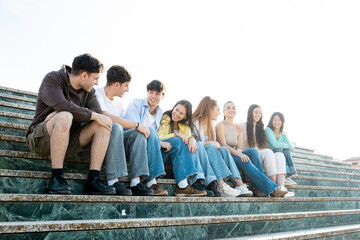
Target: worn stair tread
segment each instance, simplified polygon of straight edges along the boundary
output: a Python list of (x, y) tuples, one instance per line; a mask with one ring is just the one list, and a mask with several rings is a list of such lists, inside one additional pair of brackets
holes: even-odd
[(333, 165), (320, 163), (308, 162), (309, 161), (305, 162), (304, 162), (300, 160), (297, 159), (299, 158), (293, 158), (293, 163), (296, 164), (304, 164), (312, 166), (325, 167), (331, 167), (339, 169), (344, 169), (351, 170), (355, 171), (360, 172), (360, 169), (358, 169), (350, 167), (337, 165)]
[(337, 161), (332, 160), (328, 159), (326, 159), (318, 158), (317, 155), (307, 154), (306, 156), (298, 154), (299, 153), (292, 153), (292, 157), (295, 158), (300, 159), (304, 159), (318, 161), (324, 162), (335, 163), (341, 166), (341, 165), (346, 166), (351, 166), (351, 164), (349, 163)]
[[(16, 170), (0, 169), (0, 177), (15, 177), (28, 178), (49, 179), (51, 178), (51, 172), (33, 171), (20, 170)], [(71, 180), (87, 180), (87, 174), (73, 173), (64, 173), (65, 178)], [(176, 183), (175, 179), (157, 179), (158, 184), (176, 184)], [(128, 182), (130, 181), (129, 177), (122, 177), (118, 179), (123, 182)], [(101, 176), (102, 179), (106, 179), (105, 176)]]
[(7, 102), (5, 101), (1, 101), (0, 99), (0, 106), (9, 107), (21, 109), (35, 111), (35, 107), (33, 106), (21, 104)]
[(27, 95), (29, 95), (37, 97), (37, 93), (24, 90), (21, 90), (7, 87), (1, 86), (0, 85), (0, 90), (5, 91), (24, 94)]
[(360, 209), (354, 209), (350, 210), (319, 211), (305, 212), (278, 213), (268, 214), (239, 215), (221, 216), (212, 216), (190, 217), (178, 217), (164, 218), (120, 219), (90, 220), (71, 220), (49, 221), (10, 222), (0, 222), (0, 233), (20, 233), (43, 232), (66, 231), (108, 230), (113, 229), (142, 228), (158, 227), (181, 226), (206, 225), (215, 224), (230, 223), (262, 221), (272, 221), (294, 219), (305, 218), (328, 217), (351, 215), (355, 215), (360, 214)]
[(0, 194), (0, 203), (17, 202), (49, 202), (56, 203), (65, 202), (98, 203), (136, 203), (207, 203), (253, 203), (257, 202), (261, 203), (268, 202), (335, 202), (342, 201), (340, 202), (360, 201), (360, 197), (303, 197), (281, 198), (273, 198), (269, 197), (265, 198), (243, 197), (234, 198), (222, 197), (214, 197), (210, 198), (198, 197), (186, 197), (166, 196), (160, 197), (138, 196), (133, 196), (89, 195), (65, 195), (43, 194), (7, 194)]
[[(306, 230), (303, 230), (287, 232), (275, 233), (263, 235), (258, 235), (242, 237), (234, 238), (226, 238), (227, 240), (231, 239), (236, 240), (294, 240), (307, 239), (320, 238), (334, 236), (347, 234), (356, 233), (360, 232), (360, 224), (354, 224), (352, 225), (347, 225), (337, 226), (322, 228), (318, 228)], [(224, 239), (217, 239), (220, 240), (226, 240)]]
[(9, 94), (1, 93), (0, 94), (0, 98), (5, 98), (9, 99), (22, 101), (32, 103), (36, 103), (37, 101), (37, 99), (33, 98), (23, 97)]
[(28, 125), (13, 123), (4, 122), (0, 122), (0, 127), (6, 128), (10, 128), (22, 130), (27, 130), (28, 126)]
[(0, 141), (4, 141), (17, 142), (25, 143), (26, 142), (26, 138), (21, 136), (10, 135), (0, 134)]
[(301, 179), (308, 180), (325, 181), (343, 182), (350, 183), (360, 183), (360, 180), (354, 179), (350, 179), (336, 178), (322, 177), (308, 176), (298, 175), (294, 175), (296, 176), (291, 176), (292, 179)]
[(330, 174), (343, 175), (356, 176), (360, 176), (360, 174), (355, 172), (344, 172), (328, 170), (318, 169), (314, 168), (310, 168), (296, 167), (296, 169), (297, 171), (308, 172), (325, 173)]
[(16, 113), (5, 111), (0, 111), (0, 116), (9, 117), (17, 118), (20, 119), (33, 120), (34, 115), (30, 115), (26, 114)]
[[(16, 170), (0, 169), (0, 176), (5, 177), (16, 177), (25, 178), (46, 179), (50, 179), (51, 175), (51, 172), (34, 171)], [(287, 188), (292, 189), (315, 190), (322, 190), (345, 191), (360, 191), (360, 188), (350, 187), (343, 187), (325, 186), (321, 186), (299, 185), (294, 185)], [(73, 180), (87, 180), (87, 174), (73, 173), (65, 173), (64, 175), (66, 179)], [(173, 179), (158, 179), (158, 184), (166, 184), (173, 185), (177, 182)], [(129, 182), (129, 177), (120, 178), (120, 181)], [(102, 179), (105, 179), (105, 176), (102, 176)]]

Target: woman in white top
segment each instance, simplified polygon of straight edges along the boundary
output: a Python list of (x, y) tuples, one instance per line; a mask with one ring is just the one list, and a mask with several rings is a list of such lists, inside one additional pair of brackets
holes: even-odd
[(284, 191), (288, 190), (284, 187), (284, 183), (286, 174), (286, 165), (284, 159), (276, 159), (274, 153), (271, 149), (267, 148), (266, 140), (266, 136), (262, 119), (262, 108), (258, 105), (254, 104), (249, 107), (247, 117), (247, 122), (240, 124), (243, 129), (243, 145), (242, 150), (245, 150), (249, 148), (257, 148), (259, 151), (260, 159), (266, 175), (274, 182), (280, 186)]

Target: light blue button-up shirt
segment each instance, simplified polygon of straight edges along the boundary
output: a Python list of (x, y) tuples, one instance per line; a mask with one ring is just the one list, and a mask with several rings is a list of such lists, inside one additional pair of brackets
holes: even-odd
[[(138, 122), (143, 125), (145, 117), (147, 111), (149, 111), (149, 107), (148, 103), (147, 98), (143, 99), (133, 99), (129, 104), (125, 112), (124, 117), (126, 119)], [(163, 114), (163, 110), (158, 106), (157, 105), (155, 117), (155, 121), (156, 131), (160, 126), (160, 122)]]

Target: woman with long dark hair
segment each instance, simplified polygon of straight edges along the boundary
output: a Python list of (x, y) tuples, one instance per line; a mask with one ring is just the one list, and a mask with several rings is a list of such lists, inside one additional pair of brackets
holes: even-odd
[(254, 192), (258, 196), (268, 196), (269, 194), (272, 196), (281, 197), (283, 196), (288, 192), (283, 190), (276, 184), (272, 181), (265, 175), (260, 161), (260, 157), (258, 151), (253, 148), (249, 148), (245, 150), (241, 150), (243, 143), (243, 131), (240, 124), (233, 122), (236, 115), (236, 108), (234, 102), (228, 101), (230, 102), (225, 103), (223, 111), (224, 117), (225, 119), (216, 125), (216, 132), (217, 138), (220, 144), (228, 149), (232, 155), (234, 160), (237, 165), (239, 169), (243, 170), (249, 177), (253, 183)]
[(290, 142), (286, 133), (282, 130), (284, 129), (285, 119), (283, 114), (279, 112), (273, 113), (265, 130), (267, 138), (267, 143), (268, 147), (272, 149), (275, 154), (275, 158), (286, 159), (286, 173), (287, 177), (285, 180), (285, 185), (296, 185), (296, 183), (289, 177), (297, 172), (293, 164), (292, 157), (290, 152), (295, 148)]
[(286, 174), (286, 167), (284, 159), (276, 159), (273, 151), (267, 148), (266, 140), (266, 136), (262, 119), (262, 108), (258, 105), (254, 104), (249, 107), (247, 117), (247, 122), (241, 123), (241, 127), (243, 128), (243, 142), (242, 149), (245, 150), (249, 148), (254, 148), (258, 149), (261, 161), (261, 163), (264, 168), (265, 173), (272, 181), (276, 183), (285, 191), (288, 190), (284, 187), (284, 183)]
[[(214, 127), (213, 121), (216, 121), (220, 113), (219, 108), (216, 101), (207, 96), (200, 101), (200, 102), (193, 114), (194, 128), (195, 135), (197, 140), (205, 150), (210, 163), (218, 181), (217, 188), (221, 192), (221, 196), (229, 197), (244, 196), (252, 196), (253, 194), (242, 181), (239, 171), (229, 151), (226, 147), (220, 145), (216, 140), (216, 133)], [(225, 181), (230, 180), (235, 183), (235, 189), (230, 187)]]
[(176, 154), (172, 153), (172, 155), (168, 149), (162, 149), (162, 155), (164, 162), (164, 164), (170, 161), (172, 162), (173, 171), (177, 184), (175, 195), (178, 196), (206, 196), (208, 192), (198, 190), (191, 186), (188, 181), (196, 181), (193, 179), (204, 179), (204, 175), (198, 165), (199, 160), (195, 153), (197, 148), (195, 139), (191, 136), (192, 118), (192, 106), (190, 102), (186, 100), (181, 100), (170, 110), (164, 113), (158, 131), (160, 140), (171, 144), (171, 148), (175, 148), (179, 151)]

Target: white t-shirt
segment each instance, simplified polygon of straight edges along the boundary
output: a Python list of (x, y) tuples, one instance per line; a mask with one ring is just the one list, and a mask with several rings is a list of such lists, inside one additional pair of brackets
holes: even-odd
[(107, 97), (105, 93), (104, 88), (95, 88), (95, 94), (99, 103), (101, 107), (102, 111), (105, 111), (113, 115), (121, 117), (123, 116), (124, 110), (123, 105), (120, 98), (115, 96), (113, 100), (111, 100)]
[(144, 121), (143, 124), (147, 127), (152, 127), (156, 129), (155, 120), (155, 116), (150, 114), (149, 110), (148, 112), (147, 110), (146, 113), (144, 117)]

